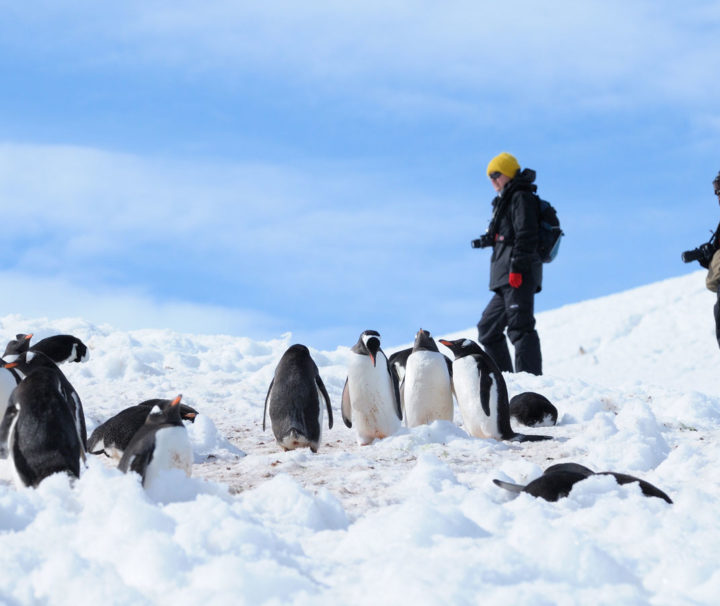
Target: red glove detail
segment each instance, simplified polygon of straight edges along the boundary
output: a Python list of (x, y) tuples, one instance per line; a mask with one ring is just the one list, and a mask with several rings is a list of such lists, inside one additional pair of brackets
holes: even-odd
[(522, 274), (520, 273), (512, 273), (512, 271), (509, 275), (509, 282), (510, 286), (514, 288), (518, 288), (521, 286), (522, 282)]

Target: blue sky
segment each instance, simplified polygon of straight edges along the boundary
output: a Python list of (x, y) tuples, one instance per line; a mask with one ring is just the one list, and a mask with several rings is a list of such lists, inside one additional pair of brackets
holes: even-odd
[(290, 331), (296, 340), (321, 349), (353, 344), (363, 329), (379, 329), (387, 347), (409, 342), (420, 326), (438, 335), (475, 325), (488, 299), (489, 252), (472, 250), (468, 242), (486, 229), (493, 192), (484, 173), (488, 159), (504, 150), (538, 172), (539, 193), (557, 207), (566, 234), (558, 260), (547, 268), (536, 306), (541, 311), (697, 270), (680, 262), (680, 252), (705, 242), (720, 217), (710, 182), (720, 169), (720, 5), (716, 2), (620, 1), (398, 2), (141, 2), (57, 2), (0, 3), (0, 189), (5, 227), (0, 282), (6, 295), (2, 313), (36, 317), (79, 317), (121, 328), (147, 327), (271, 338)]

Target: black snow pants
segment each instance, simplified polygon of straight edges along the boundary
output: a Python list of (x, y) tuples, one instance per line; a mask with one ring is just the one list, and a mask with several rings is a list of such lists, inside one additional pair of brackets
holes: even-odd
[(512, 372), (513, 366), (505, 335), (505, 329), (507, 326), (507, 335), (515, 348), (515, 372), (525, 371), (537, 375), (542, 375), (542, 361), (539, 337), (535, 329), (534, 302), (536, 287), (532, 280), (527, 280), (517, 289), (508, 285), (498, 289), (486, 307), (478, 324), (478, 339), (485, 349), (494, 359), (501, 371)]

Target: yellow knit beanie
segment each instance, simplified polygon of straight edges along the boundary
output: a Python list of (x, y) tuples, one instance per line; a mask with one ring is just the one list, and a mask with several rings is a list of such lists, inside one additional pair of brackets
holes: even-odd
[(488, 165), (487, 170), (488, 176), (495, 172), (499, 172), (512, 179), (520, 169), (520, 166), (516, 158), (507, 152), (502, 152), (491, 160)]

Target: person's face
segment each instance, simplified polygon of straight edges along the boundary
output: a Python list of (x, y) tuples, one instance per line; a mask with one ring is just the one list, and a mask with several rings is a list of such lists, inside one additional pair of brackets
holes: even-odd
[(511, 179), (507, 176), (503, 174), (498, 172), (494, 172), (489, 175), (492, 185), (496, 192), (500, 192), (504, 187)]

